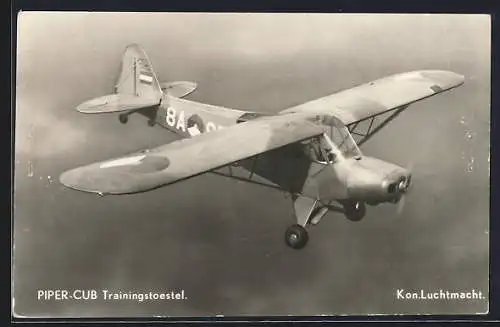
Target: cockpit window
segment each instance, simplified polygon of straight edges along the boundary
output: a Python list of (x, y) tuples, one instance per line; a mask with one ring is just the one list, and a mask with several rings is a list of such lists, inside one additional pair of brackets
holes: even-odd
[[(340, 120), (333, 116), (325, 116), (317, 118), (316, 122), (324, 126), (325, 128), (325, 135), (315, 146), (315, 142), (310, 143), (314, 151), (313, 158), (320, 162), (334, 162), (338, 153), (345, 158), (360, 157), (361, 153), (358, 147), (347, 128)], [(322, 151), (318, 150), (320, 146), (324, 150)], [(317, 149), (314, 149), (316, 145)]]
[(324, 138), (320, 139), (313, 139), (309, 144), (309, 148), (311, 152), (310, 155), (311, 159), (318, 162), (325, 163), (330, 162), (334, 162), (336, 157), (332, 149), (325, 140)]
[(332, 141), (338, 148), (344, 157), (347, 158), (356, 157), (361, 155), (360, 151), (348, 130), (346, 126), (339, 127), (335, 126), (331, 126), (331, 128), (328, 135)]

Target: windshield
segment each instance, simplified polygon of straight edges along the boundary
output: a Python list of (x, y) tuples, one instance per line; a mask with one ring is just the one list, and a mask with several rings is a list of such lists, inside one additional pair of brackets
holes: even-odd
[(358, 147), (347, 128), (342, 122), (335, 117), (331, 116), (326, 116), (321, 123), (327, 127), (326, 134), (337, 147), (338, 149), (345, 158), (348, 158), (361, 156), (361, 153)]

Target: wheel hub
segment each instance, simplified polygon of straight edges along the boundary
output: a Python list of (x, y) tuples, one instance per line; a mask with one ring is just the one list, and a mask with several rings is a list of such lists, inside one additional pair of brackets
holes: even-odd
[(297, 238), (299, 238), (297, 234), (291, 234), (289, 237), (290, 241), (294, 243), (299, 239)]
[(295, 249), (299, 249), (304, 247), (308, 241), (308, 234), (306, 230), (303, 226), (297, 224), (288, 228), (285, 234), (285, 240), (287, 244), (291, 247)]

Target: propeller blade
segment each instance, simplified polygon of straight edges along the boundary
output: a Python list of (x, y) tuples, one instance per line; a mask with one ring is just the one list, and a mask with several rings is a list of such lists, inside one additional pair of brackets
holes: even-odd
[(405, 195), (403, 194), (400, 199), (397, 205), (397, 214), (399, 217), (403, 211), (405, 203)]
[[(411, 187), (409, 187), (401, 196), (401, 197), (397, 204), (397, 215), (399, 216), (403, 212), (405, 204), (405, 198), (408, 193), (411, 189)], [(411, 174), (413, 170), (414, 166), (414, 161), (412, 160), (406, 167), (406, 168), (410, 173)]]

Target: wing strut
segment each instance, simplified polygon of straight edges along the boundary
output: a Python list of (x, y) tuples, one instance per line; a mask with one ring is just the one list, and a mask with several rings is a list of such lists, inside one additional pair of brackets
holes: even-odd
[[(406, 106), (402, 106), (397, 109), (388, 117), (376, 126), (374, 128), (374, 123), (376, 118), (380, 116), (380, 114), (369, 117), (351, 124), (347, 126), (350, 133), (354, 136), (358, 136), (362, 138), (356, 142), (358, 146), (360, 146), (367, 141), (376, 133), (390, 122), (395, 118), (403, 111), (408, 107)], [(361, 122), (368, 121), (370, 121), (368, 128), (366, 132), (359, 131), (357, 128)]]
[(249, 176), (238, 176), (233, 170), (232, 165), (227, 165), (228, 173), (222, 171), (216, 170), (209, 171), (209, 172), (219, 176), (222, 176), (237, 180), (268, 187), (276, 189), (281, 191), (283, 190), (280, 186), (273, 184), (269, 182), (265, 182), (254, 179), (254, 175), (257, 176), (259, 175), (255, 174), (255, 169), (259, 155), (256, 156), (247, 160), (252, 160), (252, 165)]
[(247, 177), (251, 180), (254, 174), (255, 169), (257, 162), (259, 156), (255, 156), (253, 159), (253, 161), (249, 177)]

